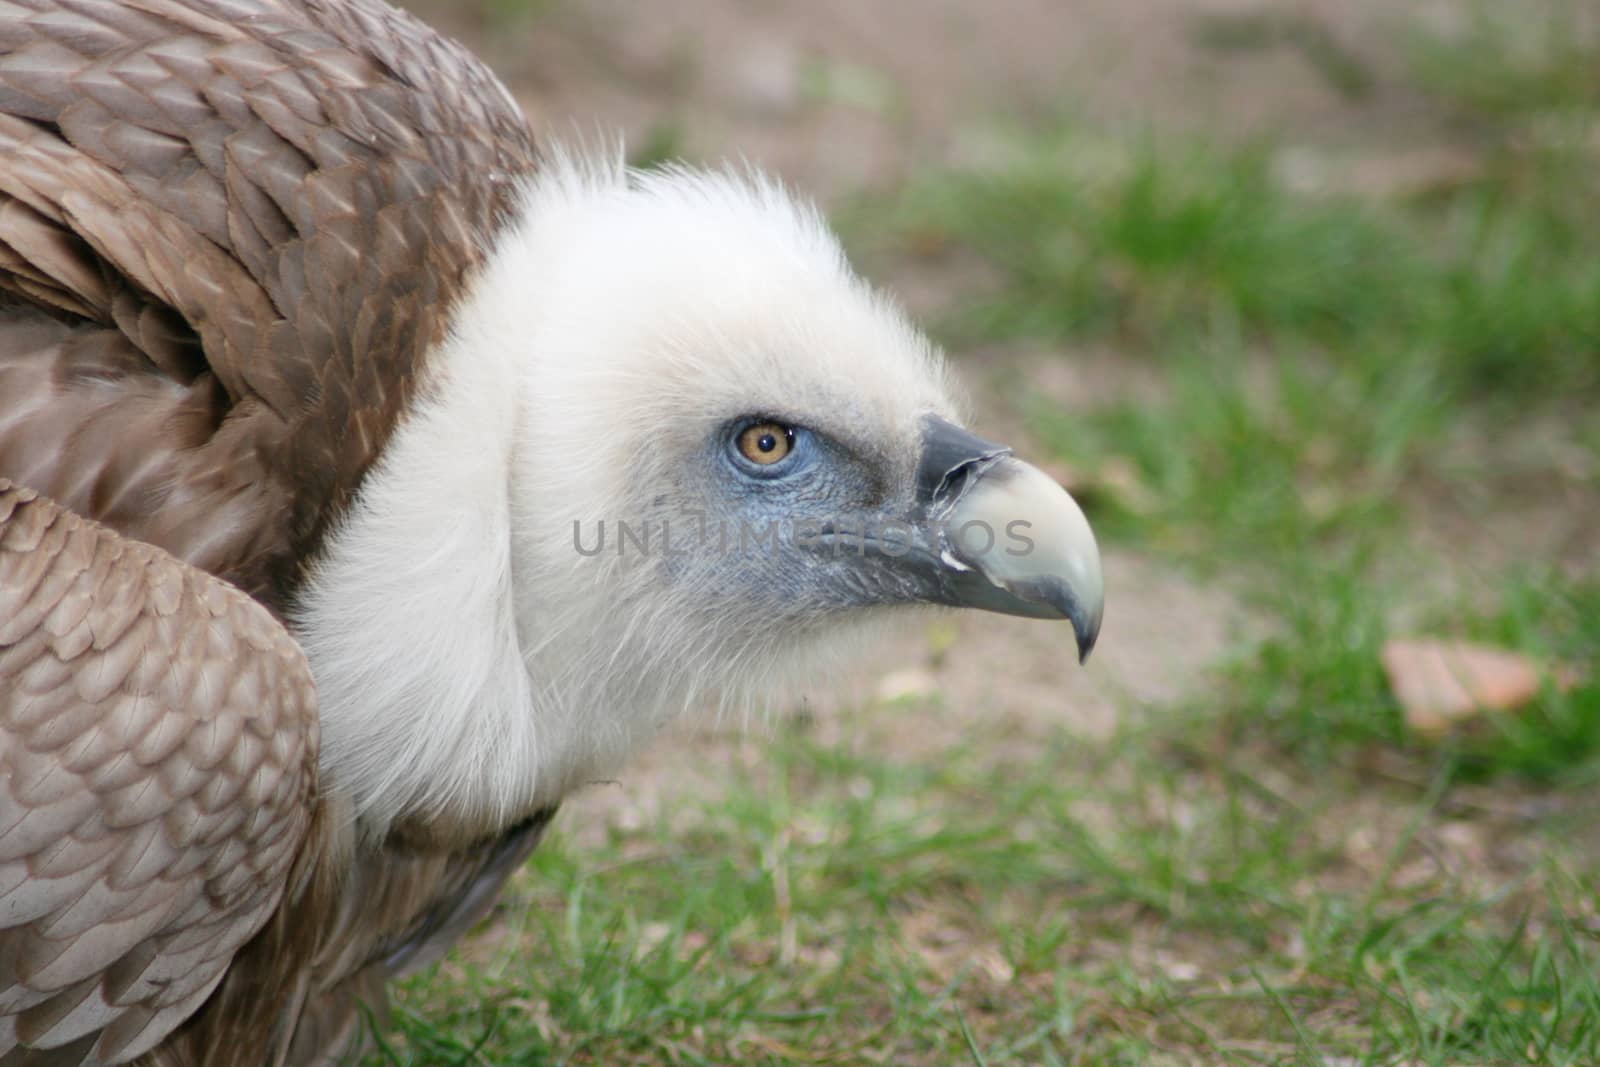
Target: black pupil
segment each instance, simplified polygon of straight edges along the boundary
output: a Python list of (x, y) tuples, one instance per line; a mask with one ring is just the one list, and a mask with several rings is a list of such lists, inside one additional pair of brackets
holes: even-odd
[(771, 433), (765, 433), (758, 439), (757, 446), (760, 451), (764, 453), (768, 453), (774, 450), (777, 446), (777, 441), (776, 436)]

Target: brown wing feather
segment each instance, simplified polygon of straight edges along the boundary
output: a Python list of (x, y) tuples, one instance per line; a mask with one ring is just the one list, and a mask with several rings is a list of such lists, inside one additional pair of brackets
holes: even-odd
[[(226, 578), (282, 611), (326, 530), (384, 444), (409, 398), (427, 348), (442, 337), (452, 301), (489, 243), (517, 176), (533, 168), (534, 147), (525, 122), (499, 81), (462, 48), (376, 0), (141, 0), (135, 3), (10, 0), (0, 8), (0, 386), (0, 472)], [(70, 458), (41, 441), (74, 434)], [(100, 420), (111, 409), (127, 409), (111, 431)], [(176, 404), (186, 415), (174, 425), (164, 417)]]
[(66, 512), (38, 495), (0, 480), (0, 1063), (19, 1048), (51, 1049), (78, 1043), (97, 1060), (116, 1062), (151, 1048), (195, 1010), (222, 978), (234, 954), (267, 922), (289, 886), (312, 819), (317, 733), (313, 686), (299, 647), (265, 609), (238, 590), (158, 550)]
[[(32, 500), (21, 515), (50, 509), (53, 529), (84, 531), (161, 571), (157, 588), (234, 600), (177, 559), (231, 582), (281, 616), (322, 537), (386, 442), (469, 274), (479, 263), (519, 176), (533, 167), (534, 148), (523, 117), (493, 75), (463, 50), (377, 0), (3, 0), (0, 4), (0, 473), (116, 530), (124, 539)], [(140, 1062), (216, 1067), (289, 1055), (293, 1063), (317, 1061), (349, 1039), (358, 1001), (374, 1001), (393, 966), (432, 953), (477, 915), (538, 834), (523, 827), (496, 841), (415, 847), (390, 841), (353, 856), (335, 847), (322, 800), (300, 862), (314, 875), (243, 948), (238, 943), (268, 904), (253, 896), (213, 929), (200, 916), (170, 941), (149, 911), (102, 900), (92, 851), (64, 851), (49, 863), (89, 863), (84, 902), (61, 918), (37, 916), (0, 937), (0, 995), (16, 998), (6, 1040), (65, 1042), (54, 1054), (0, 1053), (0, 1063), (71, 1062), (144, 1048), (207, 993), (228, 951), (238, 948), (211, 1000)], [(193, 725), (201, 755), (141, 788), (117, 785), (117, 812), (162, 802), (168, 790), (222, 801), (210, 760), (232, 758), (224, 736)], [(101, 972), (34, 971), (32, 923), (84, 930), (82, 945), (135, 946)], [(32, 788), (72, 782), (61, 798), (33, 794), (0, 813), (67, 821), (101, 796), (67, 770), (51, 769)], [(30, 684), (64, 694), (105, 669), (76, 670), (100, 654), (93, 642), (79, 659), (32, 658)], [(152, 822), (112, 827), (97, 807), (94, 843), (146, 833), (152, 845), (129, 868), (166, 870)], [(102, 708), (73, 705), (51, 729), (81, 732), (89, 749), (116, 736), (93, 724)], [(155, 619), (180, 677), (191, 650), (173, 618)], [(144, 974), (166, 974), (177, 960), (185, 966), (157, 1001), (136, 1001)], [(115, 767), (158, 758), (177, 727), (162, 728)], [(23, 597), (32, 555), (0, 576), (0, 596)], [(159, 820), (164, 835), (193, 831), (198, 816), (184, 806)], [(56, 882), (31, 877), (0, 892), (34, 900)], [(81, 757), (69, 737), (31, 767)], [(134, 582), (107, 603), (154, 596)], [(239, 826), (226, 851), (238, 863)], [(251, 813), (237, 797), (225, 811)]]

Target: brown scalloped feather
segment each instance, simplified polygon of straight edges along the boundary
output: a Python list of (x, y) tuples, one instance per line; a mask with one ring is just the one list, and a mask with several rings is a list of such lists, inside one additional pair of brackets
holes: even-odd
[(224, 577), (282, 611), (333, 517), (345, 506), (410, 399), (426, 351), (443, 336), (451, 306), (509, 205), (514, 179), (534, 167), (534, 145), (525, 121), (498, 80), (463, 49), (382, 3), (365, 0), (145, 0), (137, 5), (11, 0), (0, 13), (0, 472), (76, 511)]
[(326, 1063), (356, 1040), (361, 1005), (381, 1012), (384, 982), (438, 953), (479, 916), (543, 831), (548, 811), (489, 840), (461, 841), (420, 827), (405, 839), (355, 845), (335, 799), (314, 793), (315, 723), (303, 662), (280, 623), (322, 541), (388, 440), (461, 293), (536, 156), (528, 126), (502, 85), (466, 51), (377, 0), (7, 0), (0, 4), (0, 481), (0, 872), (0, 1066), (127, 1061), (172, 1067)]
[(298, 645), (257, 601), (161, 551), (79, 518), (31, 492), (0, 480), (0, 1054), (19, 1046), (52, 1048), (92, 1038), (92, 1056), (110, 1062), (147, 1051), (196, 1010), (222, 979), (234, 954), (265, 925), (283, 897), (312, 820), (318, 726), (312, 682)]

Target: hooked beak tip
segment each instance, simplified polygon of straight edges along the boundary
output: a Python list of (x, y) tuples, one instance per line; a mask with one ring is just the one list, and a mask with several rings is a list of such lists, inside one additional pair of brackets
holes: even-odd
[(1071, 617), (1078, 649), (1080, 665), (1085, 665), (1096, 644), (1099, 634), (1101, 618), (1097, 613), (1092, 619), (1079, 612)]
[(1029, 580), (1006, 582), (1003, 587), (1022, 602), (1031, 603), (1047, 610), (1038, 612), (1038, 616), (1059, 618), (1071, 622), (1081, 665), (1086, 663), (1098, 640), (1103, 616), (1103, 601), (1086, 605), (1070, 583), (1060, 578), (1036, 578)]
[(1086, 517), (1070, 495), (1039, 469), (1007, 456), (978, 475), (949, 517), (957, 530), (970, 521), (984, 523), (988, 528), (1025, 533), (1026, 551), (1014, 551), (991, 546), (989, 551), (968, 560), (1000, 594), (991, 601), (976, 605), (1010, 613), (1071, 621), (1081, 664), (1086, 662), (1097, 641), (1103, 616), (1104, 588), (1099, 551)]

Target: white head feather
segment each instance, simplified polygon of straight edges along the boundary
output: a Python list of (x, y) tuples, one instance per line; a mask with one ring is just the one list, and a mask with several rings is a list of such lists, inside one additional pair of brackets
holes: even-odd
[[(454, 317), (453, 335), (431, 361), (427, 394), (401, 427), (317, 567), (296, 619), (321, 696), (325, 779), (349, 794), (363, 828), (379, 833), (397, 820), (435, 821), (484, 833), (615, 770), (672, 716), (697, 702), (763, 699), (860, 637), (877, 612), (831, 618), (772, 589), (727, 596), (714, 566), (667, 568), (660, 553), (616, 552), (618, 524), (685, 531), (707, 504), (700, 474), (710, 436), (740, 415), (777, 415), (833, 436), (874, 461), (886, 481), (909, 482), (917, 459), (919, 418), (930, 412), (955, 417), (940, 357), (902, 315), (856, 276), (818, 213), (760, 174), (681, 169), (638, 174), (613, 163), (554, 151)], [(604, 521), (610, 533), (605, 552), (585, 556), (573, 539), (592, 549)]]

